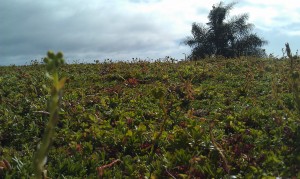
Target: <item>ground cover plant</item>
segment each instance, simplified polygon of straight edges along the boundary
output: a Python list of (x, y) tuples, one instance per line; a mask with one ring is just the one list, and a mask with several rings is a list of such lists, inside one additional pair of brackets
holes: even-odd
[[(276, 177), (295, 178), (300, 177), (300, 164), (299, 91), (299, 62), (294, 58), (282, 60), (243, 57), (236, 59), (227, 59), (219, 57), (197, 61), (188, 61), (176, 63), (172, 60), (149, 62), (144, 61), (122, 62), (107, 62), (92, 64), (63, 64), (58, 68), (57, 75), (66, 77), (60, 106), (59, 115), (52, 143), (44, 168), (48, 178), (227, 178), (251, 178)], [(50, 116), (47, 105), (51, 95), (43, 86), (49, 86), (52, 80), (45, 75), (47, 64), (33, 63), (33, 65), (0, 67), (0, 178), (31, 178), (35, 172), (33, 162), (37, 147), (40, 143)]]

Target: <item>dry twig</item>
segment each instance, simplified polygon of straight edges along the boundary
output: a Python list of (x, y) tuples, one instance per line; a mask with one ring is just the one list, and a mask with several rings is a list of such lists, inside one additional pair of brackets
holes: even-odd
[(104, 169), (107, 168), (111, 167), (118, 162), (122, 162), (121, 161), (120, 159), (117, 159), (113, 161), (109, 164), (98, 167), (97, 166), (98, 176), (100, 178), (102, 178), (104, 173)]
[(219, 153), (223, 161), (223, 167), (225, 171), (229, 174), (230, 171), (228, 163), (226, 158), (223, 152), (223, 150), (220, 145), (216, 142), (212, 132), (212, 129), (214, 125), (213, 121), (210, 125), (209, 131), (211, 140), (213, 145)]

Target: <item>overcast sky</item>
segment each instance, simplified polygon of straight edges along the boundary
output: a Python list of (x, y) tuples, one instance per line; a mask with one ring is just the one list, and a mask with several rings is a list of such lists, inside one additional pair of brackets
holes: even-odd
[[(117, 60), (130, 60), (131, 58), (154, 59), (170, 56), (179, 59), (185, 58), (183, 53), (190, 54), (190, 48), (179, 43), (186, 37), (190, 35), (192, 22), (206, 23), (208, 14), (214, 4), (220, 2), (215, 0), (89, 0), (0, 0), (0, 65), (7, 65), (14, 64), (18, 65), (29, 64), (33, 59), (41, 60), (48, 50), (63, 51), (66, 59), (69, 63), (74, 61), (85, 62), (92, 62), (96, 60), (110, 59)], [(249, 22), (255, 25), (254, 31), (270, 43), (264, 47), (270, 53), (281, 56), (285, 41), (289, 42), (293, 52), (300, 48), (300, 4), (298, 0), (274, 0), (270, 1), (254, 0), (237, 0), (238, 3), (231, 12), (231, 16), (243, 13), (249, 13)], [(226, 4), (233, 1), (224, 0)]]

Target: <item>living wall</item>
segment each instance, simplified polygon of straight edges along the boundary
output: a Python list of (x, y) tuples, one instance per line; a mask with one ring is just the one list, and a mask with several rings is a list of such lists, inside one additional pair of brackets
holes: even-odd
[[(234, 177), (241, 178), (282, 177), (295, 178), (300, 177), (300, 140), (299, 115), (295, 101), (296, 92), (292, 86), (299, 84), (297, 73), (290, 74), (290, 61), (242, 57), (238, 59), (207, 59), (202, 61), (173, 63), (169, 61), (149, 63), (144, 61), (128, 62), (106, 62), (94, 64), (64, 64), (59, 69), (59, 76), (67, 77), (62, 96), (58, 123), (55, 129), (56, 133), (45, 164), (48, 178), (206, 178), (219, 178)], [(0, 178), (30, 178), (34, 172), (33, 159), (37, 147), (40, 142), (49, 118), (47, 107), (50, 95), (43, 85), (49, 86), (50, 80), (45, 76), (46, 64), (35, 63), (28, 66), (16, 66), (0, 67)], [(299, 64), (295, 62), (293, 70), (299, 71)]]

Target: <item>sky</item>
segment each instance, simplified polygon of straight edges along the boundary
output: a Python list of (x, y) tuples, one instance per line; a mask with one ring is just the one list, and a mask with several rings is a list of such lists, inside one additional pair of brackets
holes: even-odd
[[(191, 48), (180, 43), (187, 37), (191, 35), (192, 22), (204, 23), (208, 22), (207, 16), (213, 5), (221, 2), (213, 0), (88, 0), (0, 0), (0, 66), (7, 65), (29, 65), (33, 59), (40, 61), (46, 54), (48, 50), (62, 51), (67, 62), (92, 63), (96, 60), (112, 59), (118, 61), (122, 60), (126, 61), (136, 58), (147, 60), (163, 58), (169, 56), (178, 59), (184, 59), (185, 54), (190, 54)], [(268, 54), (272, 53), (281, 58), (283, 45), (288, 41), (293, 52), (300, 48), (300, 3), (296, 0), (274, 0), (270, 1), (254, 0), (237, 0), (234, 9), (230, 12), (230, 16), (246, 13), (250, 16), (248, 22), (255, 25), (254, 32), (264, 39), (268, 41), (268, 45), (264, 46)], [(224, 0), (225, 5), (233, 1)]]

